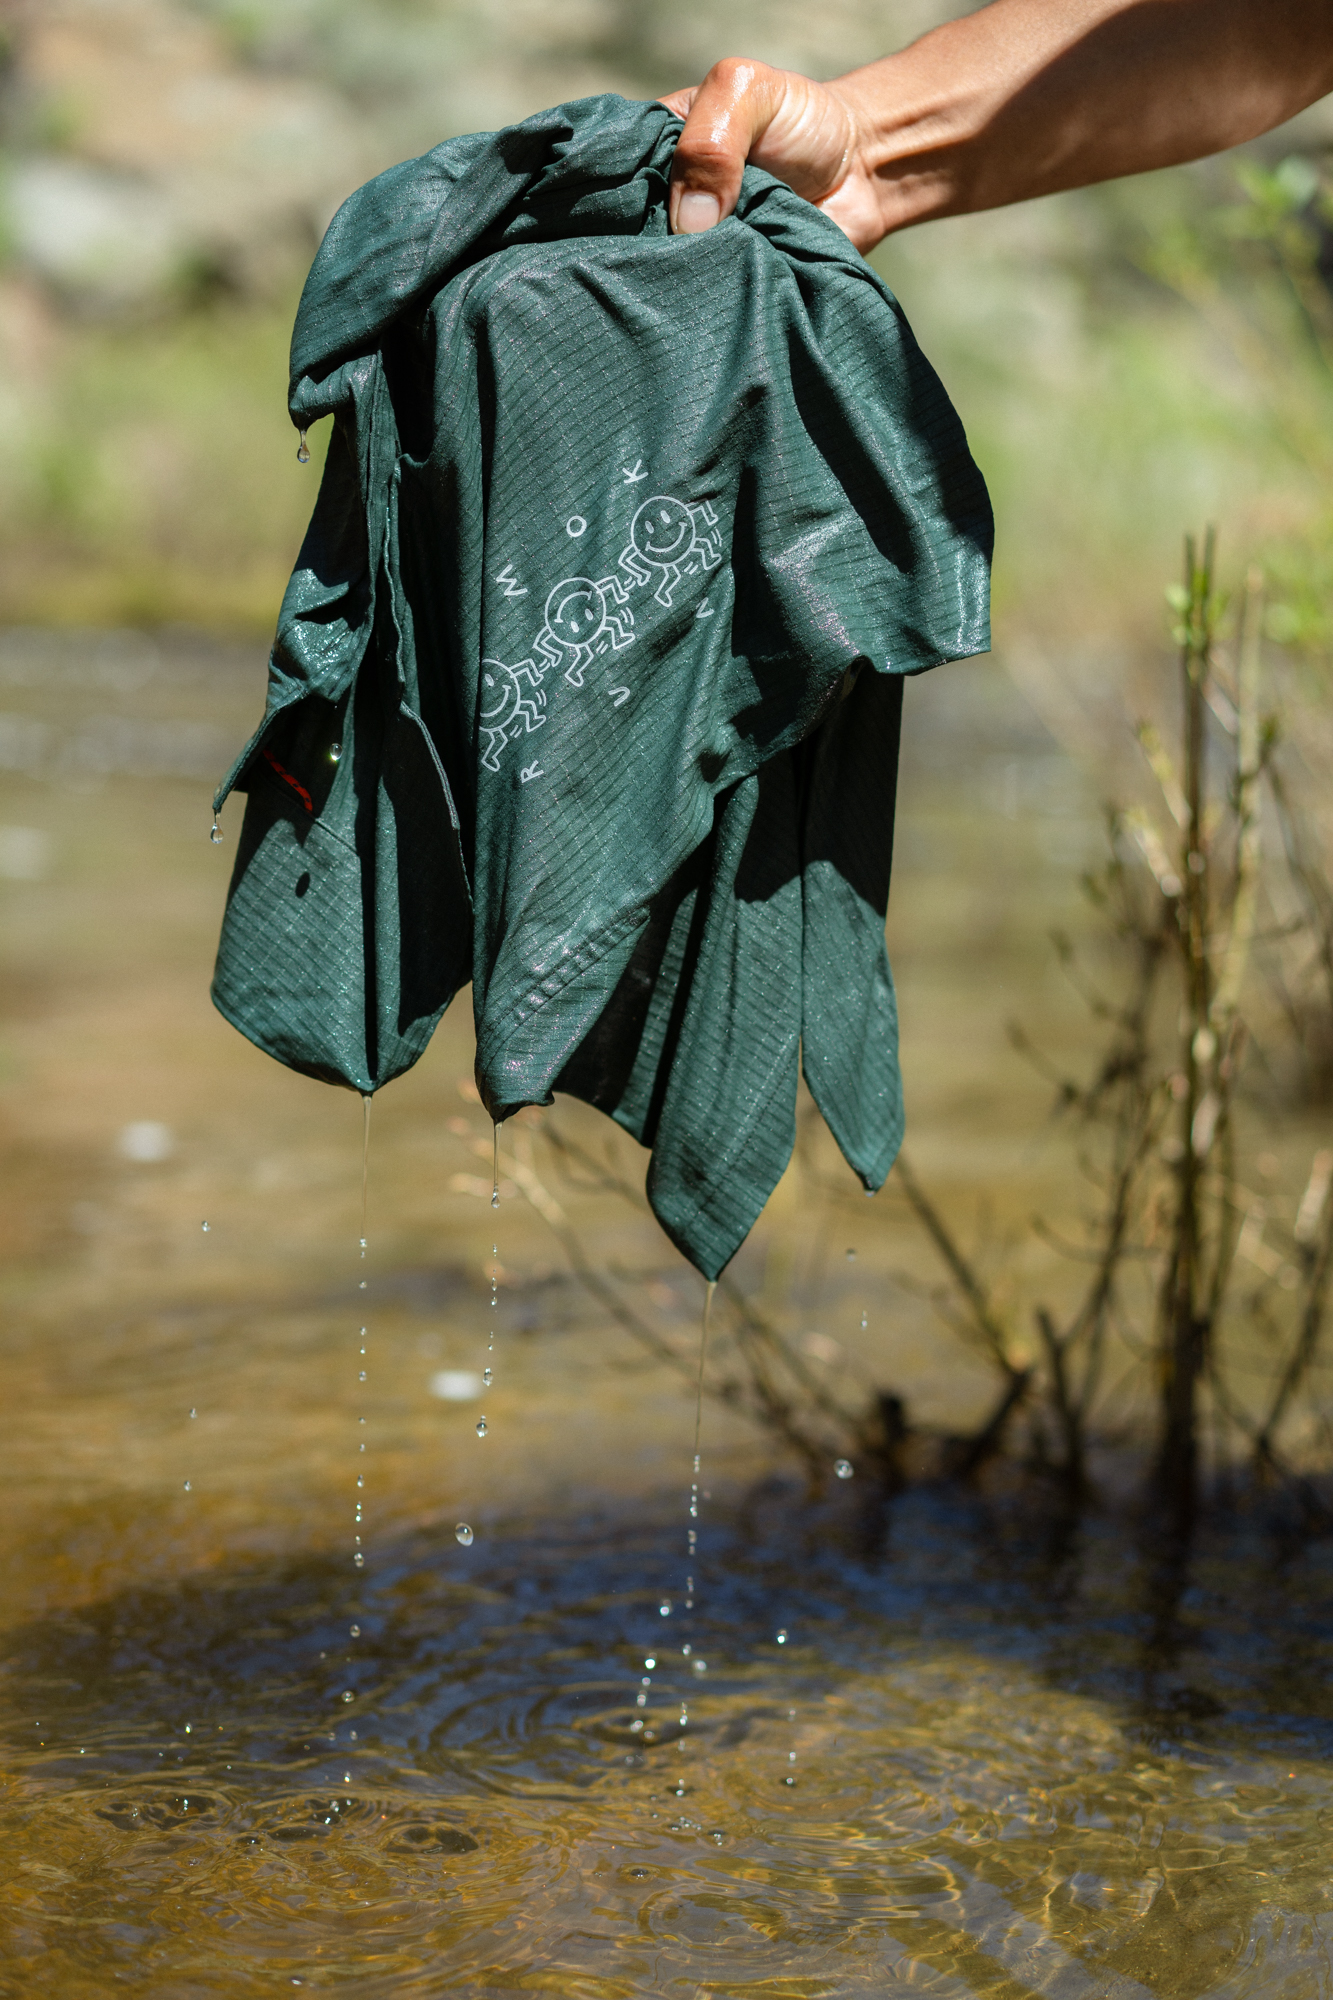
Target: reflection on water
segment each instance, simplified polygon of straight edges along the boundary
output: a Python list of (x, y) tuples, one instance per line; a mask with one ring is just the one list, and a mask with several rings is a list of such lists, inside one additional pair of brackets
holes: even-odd
[[(696, 1615), (696, 1675), (656, 1610), (674, 1556), (665, 1516), (513, 1530), (463, 1553), (446, 1529), (373, 1549), (358, 1644), (349, 1645), (346, 1564), (316, 1559), (214, 1572), (156, 1592), (130, 1590), (12, 1633), (5, 1700), (6, 1850), (18, 1860), (5, 1920), (5, 1963), (23, 1991), (130, 1989), (260, 1993), (280, 1980), (398, 1994), (525, 1989), (594, 1996), (662, 1993), (875, 1994), (900, 1981), (938, 1995), (1322, 1994), (1333, 1935), (1333, 1833), (1327, 1825), (1330, 1633), (1313, 1613), (1327, 1567), (1303, 1556), (1276, 1582), (1265, 1549), (1214, 1539), (1187, 1565), (1140, 1554), (1108, 1531), (1052, 1533), (1048, 1523), (920, 1493), (878, 1513), (842, 1493), (815, 1514), (775, 1482), (732, 1504), (711, 1538), (710, 1588)], [(643, 1659), (656, 1663), (648, 1707), (635, 1706)]]
[[(7, 1481), (0, 1726), (7, 1893), (0, 1911), (0, 1992), (254, 1996), (293, 1987), (374, 1994), (767, 1995), (1196, 1996), (1296, 2000), (1333, 1991), (1333, 1707), (1328, 1549), (1268, 1542), (1252, 1522), (1219, 1518), (1187, 1549), (1101, 1516), (1064, 1520), (1047, 1489), (911, 1490), (885, 1501), (859, 1473), (810, 1506), (733, 1415), (706, 1407), (696, 1503), (690, 1451), (702, 1289), (649, 1223), (608, 1197), (560, 1189), (573, 1226), (684, 1369), (650, 1358), (575, 1282), (543, 1219), (508, 1186), (494, 1215), (492, 1134), (470, 1087), (466, 1020), (455, 1009), (420, 1068), (376, 1102), (368, 1211), (362, 1214), (361, 1107), (267, 1062), (210, 1013), (205, 988), (236, 819), (211, 846), (207, 792), (191, 762), (212, 730), (223, 767), (253, 716), (259, 669), (207, 651), (0, 635), (8, 756), (0, 755), (0, 919), (0, 1302)], [(1018, 999), (1055, 1039), (1077, 1032), (1046, 970), (1045, 926), (1071, 922), (1069, 878), (1095, 831), (1095, 806), (993, 670), (968, 667), (911, 688), (893, 938), (907, 1032), (913, 1142), (932, 1175), (985, 1194), (1005, 1227), (1054, 1164), (1032, 1150), (1045, 1093), (1003, 1055), (1003, 1015)], [(841, 1394), (901, 1393), (911, 1416), (967, 1423), (992, 1386), (897, 1277), (921, 1252), (892, 1206), (807, 1189), (797, 1172), (780, 1187), (737, 1272)]]

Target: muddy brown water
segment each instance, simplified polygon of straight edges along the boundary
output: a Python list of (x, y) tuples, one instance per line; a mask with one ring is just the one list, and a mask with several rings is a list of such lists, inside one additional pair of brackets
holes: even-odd
[[(1183, 1552), (1107, 1513), (1072, 1523), (1047, 1499), (917, 1488), (887, 1504), (854, 1478), (813, 1504), (773, 1443), (715, 1405), (706, 1409), (696, 1607), (685, 1609), (685, 1532), (701, 1286), (632, 1204), (563, 1179), (537, 1120), (505, 1157), (559, 1203), (599, 1265), (683, 1361), (678, 1371), (645, 1354), (574, 1281), (558, 1241), (508, 1169), (490, 1208), (490, 1130), (470, 1092), (467, 1002), (373, 1113), (367, 1259), (360, 1261), (360, 1106), (258, 1056), (209, 1009), (206, 979), (238, 818), (209, 846), (207, 790), (256, 711), (257, 662), (195, 638), (7, 633), (0, 642), (0, 1072), (6, 1524), (0, 1724), (5, 1891), (0, 1912), (0, 1991), (17, 1995), (536, 1992), (581, 1996), (822, 1995), (1313, 1996), (1333, 1989), (1329, 1555), (1220, 1520)], [(917, 1169), (1003, 1236), (1069, 1172), (1043, 1135), (1044, 1091), (1006, 1050), (1004, 1018), (1018, 1010), (1052, 1048), (1085, 1031), (1048, 959), (1045, 928), (1081, 922), (1070, 877), (1097, 850), (1096, 802), (995, 667), (955, 668), (911, 687), (891, 937), (901, 991)], [(864, 1201), (815, 1133), (738, 1262), (738, 1276), (850, 1398), (892, 1386), (922, 1422), (966, 1424), (985, 1408), (993, 1385), (920, 1296), (930, 1261), (892, 1200)], [(598, 1150), (610, 1128), (562, 1106), (563, 1129)]]

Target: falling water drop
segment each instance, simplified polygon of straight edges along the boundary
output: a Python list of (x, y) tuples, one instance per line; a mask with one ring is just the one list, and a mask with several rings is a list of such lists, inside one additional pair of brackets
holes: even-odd
[(701, 1657), (695, 1657), (691, 1663), (693, 1672), (697, 1675), (704, 1675), (707, 1671), (707, 1661)]
[(788, 1640), (788, 1632), (784, 1627), (776, 1632), (776, 1643), (779, 1645), (785, 1645)]
[(350, 1628), (350, 1636), (355, 1639), (361, 1637), (361, 1629), (358, 1623), (353, 1623)]
[(363, 1259), (366, 1251), (368, 1188), (368, 1166), (372, 1097), (371, 1093), (362, 1093), (363, 1111), (362, 1184), (360, 1248)]
[(223, 840), (223, 835), (216, 813), (213, 819), (209, 837), (212, 844), (221, 844)]
[(861, 1316), (860, 1323), (861, 1330), (866, 1331), (868, 1324), (868, 1316), (864, 1311)]
[(475, 1428), (477, 1434), (480, 1438), (484, 1438), (487, 1434), (488, 1427), (486, 1419), (484, 1415), (478, 1418)]
[(192, 1490), (191, 1481), (187, 1479), (184, 1482), (183, 1490), (186, 1492), (190, 1492)]
[(474, 1538), (474, 1532), (471, 1526), (464, 1522), (460, 1522), (456, 1525), (455, 1532), (456, 1540), (460, 1545), (467, 1547), (472, 1545)]
[(302, 465), (309, 463), (311, 455), (308, 447), (306, 430), (302, 429), (299, 434), (298, 450), (296, 455), (298, 463)]
[(651, 1671), (655, 1669), (657, 1663), (655, 1656), (646, 1656), (644, 1660), (644, 1666), (646, 1670)]
[(664, 1618), (669, 1617), (672, 1611), (672, 1605), (670, 1600), (664, 1598), (659, 1605), (659, 1615)]
[(493, 1379), (493, 1369), (488, 1366), (483, 1371), (483, 1384), (488, 1387), (492, 1385)]
[(328, 755), (331, 763), (336, 764), (340, 761), (342, 753), (342, 746), (341, 742), (334, 742), (330, 747)]
[(852, 1462), (845, 1458), (840, 1458), (835, 1463), (834, 1471), (839, 1480), (850, 1480), (854, 1475), (854, 1468)]
[(203, 1233), (209, 1233), (210, 1229), (210, 1224), (206, 1220), (201, 1223), (201, 1229)]
[(498, 1208), (500, 1200), (499, 1175), (499, 1121), (493, 1121), (493, 1184), (491, 1196), (491, 1205), (493, 1209)]
[(192, 1407), (189, 1412), (189, 1417), (194, 1420), (198, 1414), (196, 1408)]
[(848, 1248), (846, 1252), (846, 1259), (849, 1261), (854, 1261), (856, 1257), (856, 1250), (853, 1248)]

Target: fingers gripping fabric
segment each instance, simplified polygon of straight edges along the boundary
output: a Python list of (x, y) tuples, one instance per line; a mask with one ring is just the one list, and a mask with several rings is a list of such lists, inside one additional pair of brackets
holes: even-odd
[(881, 1184), (902, 1136), (896, 1017), (884, 940), (902, 676), (986, 649), (991, 511), (958, 421), (892, 296), (832, 223), (769, 176), (748, 169), (736, 215), (702, 236), (668, 234), (665, 191), (679, 121), (661, 107), (602, 96), (548, 111), (507, 132), (451, 141), (367, 184), (335, 216), (307, 282), (294, 333), (289, 412), (303, 426), (330, 414), (335, 428), (315, 513), (278, 620), (265, 719), (228, 780), (249, 794), (214, 986), (216, 1004), (255, 1043), (297, 1069), (370, 1091), (414, 1063), (455, 991), (472, 979), (479, 1090), (497, 1117), (565, 1090), (601, 1107), (652, 1150), (648, 1191), (663, 1227), (708, 1278), (732, 1256), (790, 1158), (799, 1070), (865, 1186)]

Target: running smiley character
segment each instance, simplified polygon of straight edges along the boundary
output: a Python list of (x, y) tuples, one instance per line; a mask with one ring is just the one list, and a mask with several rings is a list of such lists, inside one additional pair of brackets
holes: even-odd
[(715, 568), (723, 559), (716, 512), (707, 501), (694, 506), (670, 496), (656, 495), (643, 502), (632, 519), (629, 543), (619, 557), (619, 566), (637, 586), (651, 583), (655, 572), (661, 572), (655, 599), (670, 608), (673, 591), (682, 578)]
[(490, 771), (499, 772), (499, 754), (509, 740), (545, 725), (546, 695), (540, 684), (545, 675), (530, 658), (513, 667), (490, 657), (481, 662), (481, 683), (478, 726), (485, 740), (480, 762)]
[(633, 614), (627, 605), (628, 592), (617, 578), (607, 577), (596, 582), (584, 577), (570, 577), (556, 584), (546, 600), (544, 625), (534, 641), (534, 650), (550, 667), (566, 666), (565, 679), (573, 686), (582, 687), (587, 667), (610, 646), (616, 652), (633, 642)]

